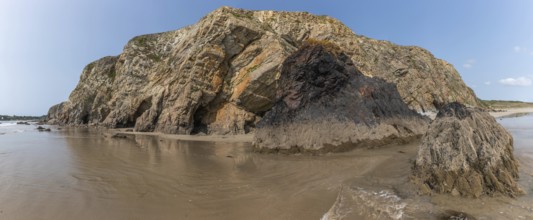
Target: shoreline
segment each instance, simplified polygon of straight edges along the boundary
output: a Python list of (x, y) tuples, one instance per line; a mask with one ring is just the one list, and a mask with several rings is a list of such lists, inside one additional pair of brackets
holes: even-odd
[(128, 131), (127, 132), (128, 128), (123, 128), (119, 129), (108, 129), (105, 133), (113, 135), (138, 135), (155, 136), (161, 138), (172, 140), (198, 141), (217, 142), (227, 142), (231, 143), (244, 142), (253, 142), (253, 133), (232, 135), (188, 135), (172, 134), (168, 134), (157, 132), (138, 132)]
[[(111, 137), (114, 135), (138, 135), (155, 136), (161, 138), (172, 140), (196, 141), (217, 142), (225, 142), (232, 143), (245, 142), (249, 143), (253, 142), (254, 133), (231, 135), (191, 135), (169, 134), (162, 133), (158, 132), (140, 132), (128, 131), (132, 128), (122, 128), (118, 129), (107, 129), (102, 133), (107, 134)], [(500, 118), (511, 117), (522, 114), (533, 113), (533, 107), (525, 107), (521, 108), (517, 108), (497, 109), (488, 113), (496, 119)], [(435, 115), (425, 114), (433, 119)]]
[(533, 113), (533, 107), (522, 107), (520, 108), (510, 108), (494, 109), (497, 111), (493, 111), (489, 112), (493, 117), (498, 118), (508, 117), (510, 116), (528, 113)]

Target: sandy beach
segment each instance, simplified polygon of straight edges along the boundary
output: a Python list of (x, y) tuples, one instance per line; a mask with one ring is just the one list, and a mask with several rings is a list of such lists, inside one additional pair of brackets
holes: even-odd
[[(487, 197), (476, 200), (448, 195), (419, 196), (407, 178), (411, 173), (410, 167), (418, 151), (418, 141), (403, 145), (389, 145), (378, 148), (359, 148), (349, 152), (320, 155), (307, 155), (259, 154), (254, 152), (250, 143), (252, 135), (224, 136), (220, 135), (194, 136), (128, 132), (124, 129), (109, 130), (68, 127), (50, 132), (38, 132), (34, 126), (12, 124), (8, 126), (0, 126), (0, 133), (7, 133), (0, 138), (0, 171), (3, 175), (0, 181), (4, 187), (0, 192), (0, 219), (191, 219), (417, 219), (449, 219), (450, 213), (463, 212), (480, 219), (529, 219), (533, 217), (532, 206), (533, 163), (531, 127), (533, 116), (501, 118), (500, 123), (514, 135), (515, 155), (520, 163), (520, 176), (519, 183), (528, 193), (517, 198)], [(511, 113), (529, 111), (524, 108), (506, 112)], [(115, 134), (123, 135), (111, 138)]]
[(175, 140), (198, 141), (221, 142), (227, 142), (231, 143), (240, 142), (252, 142), (253, 138), (253, 133), (232, 135), (188, 135), (170, 134), (166, 134), (158, 132), (136, 132), (126, 131), (129, 129), (108, 129), (104, 135), (111, 136), (116, 134), (121, 135), (141, 135), (156, 136), (164, 139)]
[(490, 113), (493, 117), (497, 118), (515, 115), (515, 114), (532, 113), (533, 111), (533, 107), (527, 107), (523, 108), (517, 108), (501, 109), (497, 109), (498, 112), (490, 112)]

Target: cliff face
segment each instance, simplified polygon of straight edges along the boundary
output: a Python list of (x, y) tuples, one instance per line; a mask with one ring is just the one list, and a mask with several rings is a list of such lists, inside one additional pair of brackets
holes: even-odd
[(308, 43), (287, 58), (283, 65), (277, 95), (277, 101), (273, 107), (258, 124), (254, 139), (254, 145), (258, 151), (319, 152), (344, 151), (357, 146), (367, 145), (372, 146), (381, 145), (396, 142), (406, 142), (422, 135), (425, 131), (429, 122), (429, 118), (422, 117), (403, 102), (394, 84), (386, 82), (382, 79), (367, 77), (357, 70), (350, 58), (328, 43)]
[(308, 39), (324, 39), (339, 45), (355, 63), (356, 67), (365, 75), (379, 77), (396, 84), (403, 101), (416, 110), (435, 110), (433, 103), (445, 103), (456, 101), (475, 106), (481, 105), (473, 92), (464, 84), (456, 70), (450, 64), (435, 58), (422, 48), (398, 46), (386, 41), (379, 41), (356, 35), (338, 20), (325, 16), (317, 16), (302, 12), (251, 11), (222, 7), (202, 18), (197, 24), (175, 31), (134, 37), (124, 48), (123, 53), (116, 57), (106, 57), (92, 63), (84, 69), (78, 85), (67, 101), (51, 108), (49, 112), (49, 123), (62, 124), (95, 124), (111, 127), (124, 127), (135, 126), (136, 131), (155, 131), (184, 134), (197, 133), (245, 133), (254, 130), (257, 122), (274, 103), (280, 74), (281, 62)]

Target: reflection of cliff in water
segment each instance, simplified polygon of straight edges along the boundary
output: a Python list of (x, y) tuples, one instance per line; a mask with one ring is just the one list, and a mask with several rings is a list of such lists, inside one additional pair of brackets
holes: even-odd
[[(451, 211), (463, 211), (476, 217), (496, 216), (498, 220), (533, 216), (531, 206), (532, 187), (524, 189), (530, 194), (516, 199), (496, 198), (484, 198), (476, 201), (444, 195), (430, 197), (418, 197), (408, 180), (411, 163), (418, 149), (418, 143), (399, 146), (395, 145), (374, 149), (357, 149), (350, 152), (317, 156), (303, 155), (253, 154), (249, 143), (196, 142), (161, 139), (155, 136), (132, 135), (122, 139), (105, 137), (99, 133), (81, 129), (66, 129), (60, 132), (65, 138), (70, 156), (67, 164), (72, 183), (61, 192), (66, 197), (45, 200), (57, 206), (64, 206), (69, 208), (50, 210), (68, 217), (55, 219), (70, 219), (74, 216), (90, 216), (82, 219), (300, 219), (394, 219), (435, 219)], [(532, 155), (529, 147), (533, 140), (530, 130), (523, 130), (521, 123), (516, 125), (519, 129), (509, 129), (516, 137), (516, 154), (521, 163), (521, 186), (531, 186)]]
[[(233, 219), (248, 219), (256, 217), (280, 219), (289, 218), (319, 219), (334, 204), (341, 185), (357, 182), (378, 183), (405, 182), (404, 173), (397, 173), (389, 177), (383, 177), (403, 167), (408, 172), (407, 156), (393, 151), (366, 151), (357, 153), (317, 156), (302, 155), (294, 156), (253, 153), (249, 143), (202, 142), (170, 140), (148, 135), (130, 135), (126, 138), (110, 138), (88, 130), (71, 129), (63, 131), (67, 136), (68, 149), (71, 151), (75, 168), (71, 175), (76, 178), (77, 186), (83, 197), (83, 205), (89, 210), (98, 210), (105, 217), (124, 217), (124, 213), (116, 210), (128, 210), (129, 216), (138, 218), (156, 216), (197, 219), (220, 219), (221, 217)], [(384, 162), (399, 154), (403, 165), (381, 174), (373, 173), (378, 166), (389, 170), (390, 165)]]
[[(126, 138), (109, 138), (97, 133), (82, 129), (68, 129), (63, 132), (68, 136), (67, 140), (68, 148), (72, 154), (75, 171), (71, 174), (77, 181), (78, 189), (82, 194), (84, 199), (82, 203), (88, 209), (99, 210), (107, 217), (119, 214), (114, 210), (136, 209), (130, 216), (175, 216), (201, 218), (213, 218), (222, 212), (227, 216), (251, 216), (258, 208), (247, 211), (241, 208), (252, 205), (265, 196), (263, 191), (256, 191), (254, 184), (268, 185), (269, 182), (249, 181), (255, 169), (255, 156), (248, 153), (250, 149), (247, 143), (223, 143), (168, 140), (152, 136), (137, 135)], [(111, 213), (104, 213), (107, 209)]]

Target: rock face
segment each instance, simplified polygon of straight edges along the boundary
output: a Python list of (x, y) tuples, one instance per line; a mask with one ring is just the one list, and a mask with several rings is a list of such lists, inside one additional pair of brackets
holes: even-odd
[(457, 103), (451, 103), (444, 106), (437, 115), (436, 119), (432, 122), (428, 131), (423, 138), (413, 170), (414, 174), (413, 179), (421, 188), (423, 192), (449, 193), (469, 197), (477, 197), (499, 193), (510, 196), (514, 196), (522, 192), (517, 184), (518, 174), (518, 164), (513, 155), (513, 138), (491, 115), (478, 109), (466, 107)]
[(254, 138), (254, 146), (260, 151), (287, 151), (291, 152), (316, 151), (321, 152), (342, 151), (366, 144), (373, 146), (410, 140), (421, 136), (426, 130), (429, 119), (423, 117), (409, 108), (402, 100), (394, 84), (385, 81), (379, 78), (373, 78), (365, 76), (357, 69), (351, 59), (332, 44), (323, 41), (308, 43), (284, 61), (277, 94), (278, 101), (259, 123)]
[(256, 123), (274, 104), (280, 72), (281, 62), (307, 39), (329, 40), (343, 48), (361, 72), (368, 76), (376, 76), (396, 84), (404, 101), (415, 110), (434, 110), (434, 102), (444, 103), (458, 101), (476, 106), (480, 103), (471, 90), (464, 84), (459, 75), (451, 65), (434, 57), (427, 51), (417, 47), (405, 47), (356, 35), (339, 21), (327, 16), (317, 16), (303, 12), (251, 11), (222, 7), (205, 16), (197, 24), (173, 31), (136, 37), (129, 41), (120, 55), (115, 57), (105, 57), (86, 66), (76, 87), (67, 101), (51, 108), (48, 115), (49, 123), (74, 125), (85, 124), (113, 127), (134, 127), (138, 131), (156, 131), (168, 133), (190, 134), (200, 132), (210, 134), (245, 133), (253, 131)]

